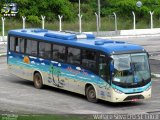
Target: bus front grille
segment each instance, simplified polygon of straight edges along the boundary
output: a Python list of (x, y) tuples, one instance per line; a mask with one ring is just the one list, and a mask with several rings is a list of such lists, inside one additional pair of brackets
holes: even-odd
[(123, 101), (130, 101), (138, 99), (144, 99), (144, 96), (142, 95), (132, 95), (134, 96), (129, 96), (124, 99)]

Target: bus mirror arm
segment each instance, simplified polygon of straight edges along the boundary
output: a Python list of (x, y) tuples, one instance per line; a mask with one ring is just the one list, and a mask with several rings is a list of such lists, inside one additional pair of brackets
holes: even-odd
[(147, 54), (148, 58), (151, 56), (147, 51)]

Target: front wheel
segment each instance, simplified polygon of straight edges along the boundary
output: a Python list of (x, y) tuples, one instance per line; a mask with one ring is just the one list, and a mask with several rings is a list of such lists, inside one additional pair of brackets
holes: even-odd
[(86, 89), (86, 96), (89, 102), (91, 102), (96, 103), (98, 101), (96, 97), (96, 93), (94, 87), (90, 85), (90, 87), (89, 85)]
[(39, 74), (38, 72), (34, 74), (34, 81), (33, 79), (35, 88), (40, 89), (43, 87), (43, 83), (42, 78), (40, 74), (40, 72)]

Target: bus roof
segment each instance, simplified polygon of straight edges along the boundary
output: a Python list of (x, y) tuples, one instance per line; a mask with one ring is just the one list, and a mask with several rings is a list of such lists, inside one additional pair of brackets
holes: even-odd
[(63, 31), (61, 32), (57, 31), (53, 31), (45, 29), (37, 29), (31, 28), (33, 29), (22, 29), (10, 30), (8, 34), (11, 35), (33, 39), (39, 39), (44, 41), (55, 42), (60, 44), (64, 44), (73, 46), (86, 48), (103, 51), (104, 52), (108, 54), (126, 53), (129, 52), (143, 52), (145, 51), (143, 47), (139, 45), (132, 44), (121, 41), (116, 41), (105, 39), (95, 38), (95, 36), (93, 34), (89, 33), (84, 33), (80, 34), (76, 32), (68, 31)]

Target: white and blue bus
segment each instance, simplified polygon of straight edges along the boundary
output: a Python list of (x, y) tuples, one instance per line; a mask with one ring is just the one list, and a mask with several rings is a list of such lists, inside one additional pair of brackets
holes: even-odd
[(62, 32), (43, 29), (19, 29), (9, 31), (8, 36), (8, 52), (7, 57), (8, 63), (8, 67), (11, 73), (17, 76), (27, 80), (33, 81), (35, 87), (39, 89), (46, 85), (66, 90), (85, 95), (90, 102), (95, 102), (99, 99), (112, 102), (118, 102), (137, 101), (150, 98), (151, 96), (151, 75), (150, 68), (148, 60), (148, 54), (142, 46), (137, 45), (124, 42), (120, 41), (106, 40), (98, 38), (91, 34), (79, 33), (68, 31), (62, 31)]

